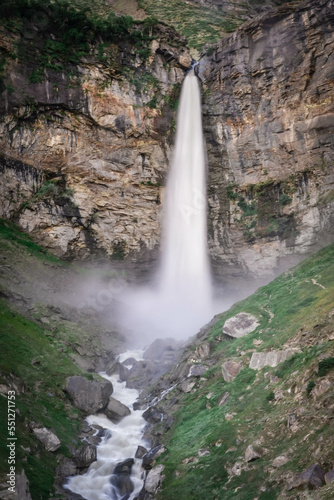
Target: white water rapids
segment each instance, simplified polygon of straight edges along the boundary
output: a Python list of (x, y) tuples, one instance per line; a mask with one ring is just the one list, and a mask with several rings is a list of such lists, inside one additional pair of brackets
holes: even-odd
[[(117, 376), (111, 376), (101, 373), (106, 379), (112, 382), (114, 390), (112, 396), (130, 408), (131, 414), (123, 418), (118, 424), (114, 424), (103, 414), (92, 415), (87, 418), (89, 425), (97, 425), (111, 432), (111, 437), (105, 436), (97, 448), (97, 461), (92, 463), (87, 473), (69, 478), (65, 487), (78, 494), (87, 500), (120, 500), (122, 496), (115, 489), (111, 483), (111, 477), (116, 465), (128, 459), (134, 457), (139, 445), (147, 448), (147, 444), (142, 438), (146, 423), (142, 416), (143, 411), (131, 409), (139, 394), (136, 389), (125, 388), (125, 382), (119, 382)], [(133, 500), (143, 487), (143, 472), (141, 466), (141, 460), (136, 459), (132, 469), (131, 480), (134, 487), (133, 492), (129, 495), (128, 500)], [(140, 361), (140, 351), (128, 351), (120, 356), (120, 361), (133, 357)]]

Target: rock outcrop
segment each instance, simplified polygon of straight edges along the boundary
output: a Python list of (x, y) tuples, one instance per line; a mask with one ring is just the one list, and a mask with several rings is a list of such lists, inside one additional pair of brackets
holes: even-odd
[(234, 33), (217, 44), (210, 55), (204, 55), (200, 61), (198, 73), (203, 83), (204, 99), (204, 129), (208, 152), (209, 178), (209, 243), (215, 274), (235, 284), (239, 275), (266, 280), (284, 268), (290, 267), (301, 256), (313, 252), (322, 245), (333, 241), (334, 183), (332, 168), (334, 155), (333, 136), (334, 119), (333, 88), (334, 5), (332, 0), (305, 1), (299, 6), (285, 6), (247, 22)]

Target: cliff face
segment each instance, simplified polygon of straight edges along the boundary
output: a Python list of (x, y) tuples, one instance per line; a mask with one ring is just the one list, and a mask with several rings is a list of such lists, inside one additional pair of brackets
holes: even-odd
[(326, 242), (333, 241), (334, 187), (333, 165), (334, 89), (334, 3), (329, 0), (307, 2), (297, 9), (285, 7), (247, 23), (231, 36), (217, 44), (210, 56), (206, 55), (200, 61), (199, 76), (203, 83), (204, 97), (204, 124), (209, 160), (209, 202), (210, 248), (215, 274), (232, 280), (242, 275), (267, 278), (282, 268), (292, 264), (295, 258), (314, 251)]
[[(96, 251), (119, 260), (130, 254), (136, 260), (142, 247), (150, 252), (158, 245), (160, 231), (159, 217), (163, 182), (168, 161), (170, 136), (174, 133), (172, 119), (185, 69), (190, 65), (191, 59), (185, 46), (187, 41), (172, 29), (160, 25), (146, 26), (147, 32), (142, 36), (145, 24), (136, 28), (138, 43), (117, 37), (114, 42), (96, 44), (73, 64), (70, 58), (59, 66), (59, 46), (49, 48), (51, 43), (58, 43), (59, 35), (51, 32), (51, 38), (45, 37), (45, 29), (33, 18), (30, 22), (30, 30), (20, 27), (19, 34), (3, 29), (0, 41), (3, 52), (7, 56), (5, 74), (2, 81), (1, 125), (1, 187), (0, 216), (14, 219), (40, 242), (59, 256), (85, 258)], [(10, 57), (16, 48), (19, 55)], [(44, 15), (44, 24), (48, 24), (48, 18)]]
[[(143, 271), (150, 268), (160, 241), (160, 222), (164, 182), (175, 126), (175, 110), (181, 84), (191, 61), (185, 39), (170, 28), (147, 21), (132, 26), (125, 36), (117, 34), (106, 42), (98, 35), (85, 50), (74, 36), (74, 53), (68, 42), (68, 31), (60, 35), (52, 23), (52, 15), (47, 10), (15, 25), (3, 23), (0, 34), (2, 76), (0, 86), (2, 94), (0, 131), (1, 151), (0, 216), (14, 219), (38, 241), (58, 255), (68, 258), (87, 258), (94, 254), (102, 254), (127, 263)], [(334, 180), (332, 169), (334, 112), (333, 0), (322, 0), (316, 3), (307, 2), (300, 6), (283, 7), (250, 21), (209, 50), (200, 60), (199, 73), (203, 88), (204, 129), (208, 152), (209, 178), (209, 244), (216, 281), (232, 282), (239, 278), (268, 279), (306, 254), (333, 240)]]

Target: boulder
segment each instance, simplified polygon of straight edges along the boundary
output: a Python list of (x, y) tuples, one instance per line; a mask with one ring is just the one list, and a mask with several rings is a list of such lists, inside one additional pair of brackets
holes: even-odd
[(290, 485), (288, 489), (290, 490), (296, 488), (300, 488), (302, 489), (306, 487), (310, 489), (316, 489), (320, 487), (324, 484), (325, 480), (325, 473), (323, 469), (317, 464), (313, 464), (300, 474)]
[(79, 467), (87, 467), (92, 463), (97, 460), (97, 449), (95, 445), (90, 444), (86, 444), (75, 452), (74, 459), (75, 464)]
[(162, 465), (157, 465), (157, 466), (150, 470), (148, 473), (147, 477), (146, 477), (144, 486), (146, 491), (153, 495), (155, 495), (158, 491), (160, 487), (165, 476), (163, 474), (164, 466)]
[(210, 356), (210, 344), (207, 342), (205, 342), (197, 346), (194, 353), (196, 357), (202, 359), (206, 358)]
[(190, 367), (190, 368), (188, 376), (191, 377), (199, 377), (205, 374), (208, 369), (208, 367), (204, 365), (200, 364), (195, 364)]
[(140, 445), (137, 448), (135, 455), (135, 458), (141, 459), (142, 458), (147, 454), (148, 450), (144, 447)]
[(334, 480), (334, 469), (330, 471), (325, 474), (325, 481), (327, 485), (333, 482)]
[(291, 350), (283, 350), (281, 351), (257, 352), (253, 353), (250, 362), (249, 367), (256, 370), (260, 370), (266, 366), (275, 367), (279, 364), (284, 361), (295, 353)]
[(142, 466), (145, 470), (149, 470), (153, 468), (155, 461), (166, 449), (161, 445), (157, 445), (145, 454), (143, 458)]
[(195, 381), (190, 379), (185, 379), (180, 386), (182, 392), (187, 393), (191, 392), (194, 387), (195, 387), (196, 383)]
[(121, 498), (127, 499), (132, 492), (134, 488), (133, 482), (130, 477), (131, 476), (132, 468), (134, 461), (133, 459), (128, 459), (116, 465), (110, 480), (111, 484), (116, 488), (115, 495), (111, 498), (119, 498), (119, 495), (121, 495)]
[(241, 312), (234, 316), (228, 319), (225, 323), (223, 327), (223, 333), (229, 337), (238, 338), (242, 337), (250, 333), (256, 329), (259, 325), (258, 319), (254, 316), (248, 313)]
[(89, 380), (85, 377), (81, 376), (72, 376), (67, 378), (66, 387), (66, 391), (76, 407), (86, 414), (96, 413), (96, 412), (105, 408), (108, 404), (109, 398), (113, 391), (113, 387), (110, 381), (105, 379), (97, 380)]
[(263, 453), (264, 453), (263, 449), (258, 446), (254, 445), (250, 445), (246, 448), (245, 455), (245, 462), (249, 462), (254, 461), (262, 457)]
[(227, 361), (222, 364), (222, 373), (223, 377), (226, 382), (231, 382), (237, 376), (240, 371), (241, 367), (241, 364), (235, 361)]
[(112, 422), (117, 423), (121, 421), (124, 417), (130, 415), (131, 413), (130, 409), (125, 405), (116, 399), (112, 397), (110, 397), (109, 402), (104, 412), (106, 415)]
[(143, 414), (143, 418), (148, 422), (151, 424), (156, 424), (160, 422), (163, 418), (163, 414), (154, 406), (150, 406)]
[(22, 469), (22, 471), (16, 475), (16, 487), (17, 499), (20, 500), (32, 500), (31, 497), (29, 486), (29, 482), (26, 476), (24, 469)]
[(39, 441), (43, 444), (47, 451), (53, 452), (59, 449), (61, 445), (61, 443), (58, 437), (51, 431), (44, 427), (42, 428), (35, 428), (34, 427), (33, 432)]

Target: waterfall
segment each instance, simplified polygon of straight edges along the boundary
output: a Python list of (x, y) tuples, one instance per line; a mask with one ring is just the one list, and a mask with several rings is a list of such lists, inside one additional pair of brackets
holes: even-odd
[(140, 347), (158, 337), (172, 337), (178, 339), (184, 339), (195, 333), (212, 318), (213, 314), (210, 269), (207, 248), (207, 233), (206, 158), (202, 127), (200, 86), (192, 69), (186, 77), (182, 87), (178, 112), (176, 141), (163, 202), (164, 206), (162, 228), (161, 262), (154, 286), (127, 289), (120, 301), (124, 305), (120, 320), (123, 325), (137, 333), (137, 343)]
[(168, 178), (165, 197), (165, 208), (163, 222), (162, 262), (160, 280), (161, 292), (163, 296), (174, 297), (179, 300), (183, 297), (192, 302), (194, 307), (203, 303), (207, 304), (211, 299), (211, 285), (209, 263), (207, 251), (207, 235), (206, 160), (202, 128), (201, 103), (200, 88), (193, 69), (185, 79), (182, 89), (178, 114), (176, 139), (174, 153)]

